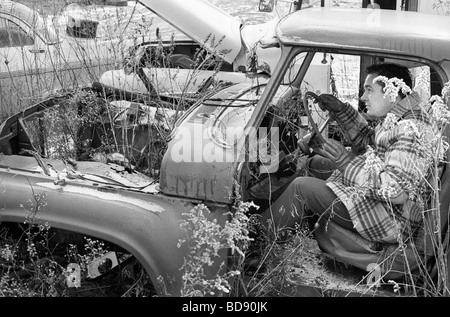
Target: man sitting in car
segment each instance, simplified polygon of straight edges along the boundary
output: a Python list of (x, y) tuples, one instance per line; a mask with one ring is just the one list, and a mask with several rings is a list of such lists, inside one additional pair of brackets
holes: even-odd
[[(417, 93), (411, 91), (412, 81), (408, 68), (395, 64), (384, 63), (367, 67), (367, 76), (364, 83), (364, 93), (361, 99), (367, 106), (367, 116), (379, 121), (373, 129), (359, 112), (350, 105), (342, 102), (332, 95), (324, 94), (319, 97), (322, 105), (346, 132), (352, 147), (351, 152), (339, 142), (333, 139), (327, 139), (319, 145), (300, 143), (300, 148), (308, 154), (311, 148), (317, 154), (308, 163), (311, 176), (297, 177), (271, 206), (261, 214), (260, 222), (265, 230), (272, 235), (282, 228), (292, 228), (307, 216), (317, 215), (320, 221), (332, 221), (342, 227), (352, 231), (371, 241), (383, 243), (393, 243), (417, 233), (423, 224), (422, 218), (423, 202), (420, 195), (426, 187), (426, 178), (430, 165), (423, 141), (431, 138), (433, 134), (430, 119)], [(392, 99), (388, 96), (393, 86), (385, 85), (394, 77), (398, 89)]]

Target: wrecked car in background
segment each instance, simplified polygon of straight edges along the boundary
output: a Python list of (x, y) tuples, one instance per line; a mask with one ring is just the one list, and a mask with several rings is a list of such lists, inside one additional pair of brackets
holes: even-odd
[[(218, 83), (227, 84), (250, 82), (255, 73), (270, 75), (280, 56), (279, 48), (261, 48), (260, 42), (274, 27), (281, 16), (267, 13), (268, 21), (261, 23), (245, 24), (238, 18), (233, 16), (206, 0), (192, 0), (180, 6), (179, 2), (174, 0), (165, 1), (141, 0), (138, 2), (172, 25), (190, 40), (172, 38), (170, 33), (158, 29), (152, 41), (139, 43), (130, 48), (129, 56), (125, 58), (123, 69), (106, 71), (93, 85), (94, 89), (103, 90), (107, 96), (122, 100), (145, 101), (157, 96), (164, 100), (185, 99), (189, 105), (198, 98), (198, 93), (207, 90)], [(300, 9), (295, 2), (286, 1), (281, 14)], [(258, 80), (268, 80), (261, 75)]]
[(114, 67), (116, 63), (123, 60), (126, 49), (134, 43), (132, 38), (127, 38), (122, 34), (124, 30), (116, 30), (118, 21), (122, 25), (130, 25), (130, 20), (134, 17), (142, 18), (150, 12), (143, 7), (131, 2), (126, 7), (106, 6), (94, 6), (89, 9), (83, 9), (79, 6), (70, 5), (58, 16), (42, 16), (38, 11), (18, 2), (6, 0), (1, 0), (0, 5), (0, 106), (1, 120), (59, 90), (90, 85), (105, 71)]
[[(210, 211), (208, 217), (222, 227), (233, 215), (236, 201), (253, 202), (260, 206), (267, 205), (280, 189), (296, 176), (296, 171), (285, 167), (286, 159), (297, 153), (297, 140), (310, 133), (325, 134), (337, 133), (327, 119), (327, 113), (315, 108), (314, 95), (333, 92), (358, 108), (361, 65), (379, 61), (393, 61), (408, 66), (415, 75), (428, 69), (428, 89), (424, 94), (442, 90), (450, 78), (450, 21), (447, 17), (400, 11), (354, 9), (312, 8), (297, 11), (283, 18), (276, 26), (272, 45), (280, 48), (281, 56), (268, 81), (260, 81), (256, 75), (252, 81), (230, 85), (192, 105), (174, 125), (160, 167), (160, 173), (157, 179), (142, 174), (126, 164), (118, 164), (114, 160), (94, 161), (89, 149), (102, 146), (103, 127), (59, 125), (77, 132), (58, 148), (48, 141), (56, 138), (64, 141), (64, 131), (51, 131), (55, 108), (74, 114), (98, 109), (93, 113), (108, 117), (108, 99), (94, 97), (95, 102), (78, 105), (71, 112), (63, 99), (47, 100), (9, 118), (0, 126), (0, 215), (3, 225), (21, 223), (31, 213), (35, 222), (47, 223), (53, 228), (95, 237), (117, 246), (120, 252), (129, 254), (142, 264), (159, 294), (166, 294), (160, 283), (170, 286), (169, 294), (180, 296), (184, 281), (180, 270), (189, 254), (188, 246), (179, 243), (187, 234), (179, 225), (196, 206), (206, 206)], [(280, 282), (275, 293), (294, 296), (355, 295), (377, 296), (407, 294), (407, 289), (397, 293), (373, 286), (392, 286), (392, 280), (401, 281), (406, 277), (402, 256), (390, 270), (377, 261), (385, 260), (386, 248), (398, 248), (395, 244), (375, 249), (361, 237), (348, 234), (344, 229), (330, 225), (328, 237), (319, 226), (310, 249), (295, 253), (299, 260), (291, 264), (285, 279)], [(449, 164), (447, 159), (441, 162), (439, 206), (431, 215), (441, 215), (438, 239), (445, 244), (449, 201)], [(330, 79), (329, 67), (315, 67), (323, 61), (329, 65), (332, 60), (343, 60), (355, 66), (344, 76), (353, 84), (334, 90), (332, 83), (322, 88), (322, 78)], [(357, 268), (356, 273), (345, 278), (350, 287), (344, 290), (326, 278), (334, 275), (336, 266), (323, 264), (330, 258)], [(224, 249), (214, 259), (214, 265), (203, 267), (208, 276), (218, 276), (222, 262), (233, 268), (233, 257)], [(449, 271), (446, 265), (436, 270), (436, 255), (432, 252), (425, 255), (430, 266), (426, 270), (434, 280)], [(241, 279), (241, 287), (250, 289), (257, 277), (253, 276)], [(137, 118), (139, 111), (127, 112), (126, 119), (131, 122)], [(309, 268), (322, 273), (318, 279)], [(424, 271), (412, 272), (423, 277)], [(450, 254), (445, 246), (445, 259)]]

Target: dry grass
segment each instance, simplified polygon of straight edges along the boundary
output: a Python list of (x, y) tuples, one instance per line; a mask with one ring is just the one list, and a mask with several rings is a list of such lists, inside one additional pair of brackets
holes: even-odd
[[(334, 273), (326, 268), (326, 266), (335, 263), (328, 258), (324, 257), (322, 252), (318, 248), (316, 242), (305, 236), (297, 236), (293, 243), (286, 248), (282, 248), (275, 250), (279, 261), (281, 257), (283, 265), (278, 265), (268, 276), (276, 277), (271, 281), (267, 280), (267, 284), (259, 281), (259, 289), (254, 292), (259, 295), (264, 294), (274, 294), (273, 291), (277, 286), (274, 282), (287, 281), (293, 284), (305, 283), (323, 290), (333, 288), (348, 293), (354, 292), (367, 295), (373, 294), (371, 289), (361, 284), (363, 276), (359, 279), (354, 279), (355, 275), (347, 274), (349, 271), (347, 267), (341, 270), (341, 274)], [(49, 12), (52, 14), (59, 12), (68, 2), (55, 0), (46, 2), (44, 6), (39, 1), (19, 1), (36, 8), (45, 15)], [(347, 77), (345, 82), (342, 76), (339, 83), (342, 87), (341, 91), (344, 98), (355, 98), (345, 92), (345, 87), (349, 87), (354, 86), (354, 80)], [(73, 72), (61, 82), (78, 85), (77, 79), (81, 76)], [(354, 69), (353, 64), (344, 62), (340, 67), (344, 74), (354, 73)], [(48, 86), (54, 89), (54, 80), (50, 78), (42, 78), (35, 85), (51, 84)], [(86, 64), (85, 71), (89, 72), (87, 76), (91, 80), (103, 70), (98, 69), (98, 73), (91, 73), (92, 69), (91, 65)], [(23, 92), (25, 88), (13, 82), (10, 91)], [(41, 89), (41, 87), (31, 85), (31, 93), (36, 89)], [(9, 109), (1, 108), (3, 114), (13, 110)], [(349, 4), (350, 1), (340, 1), (340, 5)], [(22, 105), (15, 104), (18, 108), (14, 110), (19, 109)], [(28, 294), (26, 289), (21, 289), (24, 293)], [(127, 144), (122, 144), (124, 148), (128, 146)], [(47, 277), (41, 277), (44, 282)], [(30, 102), (34, 100), (26, 100), (26, 102)], [(35, 97), (40, 98), (40, 95)]]
[[(106, 20), (104, 28), (112, 31), (97, 38), (79, 38), (68, 35), (64, 24), (66, 17), (62, 12), (71, 1), (56, 0), (43, 3), (33, 0), (20, 2), (38, 11), (43, 18), (45, 24), (55, 26), (57, 33), (58, 43), (44, 47), (44, 52), (35, 56), (29, 53), (26, 46), (24, 51), (18, 48), (14, 58), (15, 62), (20, 54), (22, 58), (18, 67), (15, 63), (6, 64), (6, 72), (1, 74), (0, 95), (0, 104), (1, 120), (41, 100), (64, 90), (90, 86), (107, 70), (114, 69), (122, 66), (122, 62), (127, 50), (135, 41), (130, 34), (113, 32), (118, 25), (128, 25), (125, 20), (133, 17), (123, 16), (122, 11), (118, 10), (101, 11)], [(0, 56), (1, 60), (9, 60), (11, 56)], [(43, 67), (35, 67), (38, 65), (46, 65)], [(21, 69), (26, 69), (25, 75)], [(103, 6), (98, 6), (102, 10)]]

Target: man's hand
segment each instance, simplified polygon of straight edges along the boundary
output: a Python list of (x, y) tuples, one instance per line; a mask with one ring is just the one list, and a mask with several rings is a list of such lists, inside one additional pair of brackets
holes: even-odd
[(314, 152), (329, 159), (336, 163), (337, 169), (344, 173), (347, 166), (350, 162), (355, 156), (353, 153), (348, 151), (339, 141), (332, 139), (325, 139), (325, 143), (324, 143), (317, 147), (313, 148)]
[(319, 96), (319, 98), (321, 103), (320, 105), (323, 110), (327, 110), (331, 112), (338, 112), (342, 110), (343, 110), (346, 105), (346, 104), (342, 102), (337, 98), (334, 96), (330, 94), (323, 94)]

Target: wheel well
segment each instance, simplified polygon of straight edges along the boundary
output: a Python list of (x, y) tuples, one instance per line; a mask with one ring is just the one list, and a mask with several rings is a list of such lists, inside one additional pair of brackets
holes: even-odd
[[(14, 258), (10, 257), (9, 262), (0, 260), (0, 273), (8, 272), (11, 281), (16, 280), (32, 289), (37, 284), (28, 282), (39, 278), (42, 284), (48, 284), (44, 273), (45, 269), (41, 267), (41, 263), (51, 263), (52, 269), (60, 281), (57, 291), (70, 297), (87, 296), (104, 297), (125, 296), (151, 296), (158, 295), (155, 286), (156, 281), (152, 280), (151, 275), (132, 253), (113, 243), (98, 238), (67, 230), (40, 225), (10, 222), (2, 222), (0, 226), (0, 254), (14, 254)], [(75, 275), (72, 283), (66, 278), (67, 272), (75, 267), (80, 269), (79, 281)], [(75, 281), (79, 282), (79, 286), (74, 286)]]

